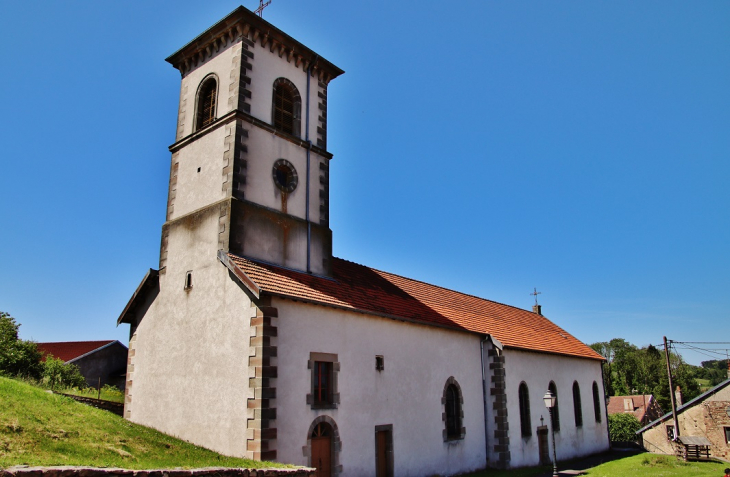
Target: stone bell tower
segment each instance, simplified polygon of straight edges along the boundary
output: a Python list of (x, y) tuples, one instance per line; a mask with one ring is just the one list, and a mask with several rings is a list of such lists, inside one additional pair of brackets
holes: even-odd
[(212, 257), (220, 250), (298, 270), (324, 275), (330, 273), (332, 241), (329, 225), (329, 162), (332, 156), (327, 150), (327, 83), (344, 72), (297, 41), (243, 7), (239, 7), (167, 59), (182, 75), (176, 140), (170, 148), (172, 159), (166, 221), (163, 227), (160, 260), (160, 274), (202, 266), (189, 256)]

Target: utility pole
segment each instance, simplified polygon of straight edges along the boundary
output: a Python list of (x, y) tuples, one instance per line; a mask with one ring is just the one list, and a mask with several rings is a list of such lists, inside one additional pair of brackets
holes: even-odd
[(667, 343), (667, 339), (665, 335), (663, 338), (664, 342), (666, 360), (668, 376), (670, 396), (672, 409), (672, 413), (674, 422), (674, 433), (673, 440), (677, 440), (679, 436), (679, 428), (676, 409), (676, 403), (674, 391), (673, 382), (670, 363), (670, 358), (669, 347)]

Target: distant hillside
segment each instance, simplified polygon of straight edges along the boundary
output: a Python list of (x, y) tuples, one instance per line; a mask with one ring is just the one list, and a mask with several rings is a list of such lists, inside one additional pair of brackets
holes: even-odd
[(135, 469), (170, 468), (191, 468), (213, 466), (253, 468), (270, 467), (283, 467), (283, 465), (227, 457), (166, 435), (152, 429), (131, 423), (113, 414), (78, 403), (69, 398), (53, 394), (19, 381), (0, 377), (0, 469), (16, 465), (78, 465), (102, 467), (118, 467)]

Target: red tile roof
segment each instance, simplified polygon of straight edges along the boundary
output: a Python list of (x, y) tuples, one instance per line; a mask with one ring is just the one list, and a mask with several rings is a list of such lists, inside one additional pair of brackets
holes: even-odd
[(51, 355), (65, 362), (72, 360), (102, 347), (115, 341), (116, 340), (107, 340), (103, 341), (92, 341), (62, 342), (37, 343), (38, 348), (44, 356), (44, 361), (46, 355)]
[(247, 275), (264, 293), (345, 309), (437, 326), (492, 335), (506, 347), (574, 356), (599, 360), (604, 358), (543, 316), (535, 313), (374, 269), (338, 258), (332, 258), (332, 278), (325, 278), (254, 261), (228, 253), (230, 260)]
[[(642, 422), (648, 410), (652, 407), (653, 395), (638, 395), (616, 396), (610, 396), (607, 409), (609, 415), (614, 414), (628, 412), (632, 413), (641, 422)], [(656, 402), (654, 405), (657, 409), (655, 411), (656, 415), (655, 417), (661, 416), (662, 412), (660, 408)]]

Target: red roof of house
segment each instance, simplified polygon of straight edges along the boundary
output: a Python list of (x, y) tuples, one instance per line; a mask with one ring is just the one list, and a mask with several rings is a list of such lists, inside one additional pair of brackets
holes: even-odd
[(374, 269), (338, 258), (332, 258), (332, 278), (326, 278), (258, 262), (228, 253), (230, 260), (254, 282), (262, 291), (270, 294), (339, 308), (454, 329), (491, 335), (507, 347), (603, 360), (603, 357), (543, 316), (532, 312)]
[(51, 355), (60, 360), (67, 362), (114, 342), (116, 340), (107, 340), (103, 341), (91, 341), (61, 342), (37, 343), (38, 348), (44, 356), (43, 361), (47, 355)]
[[(630, 395), (626, 396), (610, 396), (607, 408), (608, 415), (629, 412), (634, 414), (635, 417), (641, 422), (650, 406), (653, 399), (654, 399), (653, 395)], [(657, 411), (661, 414), (661, 410)]]

